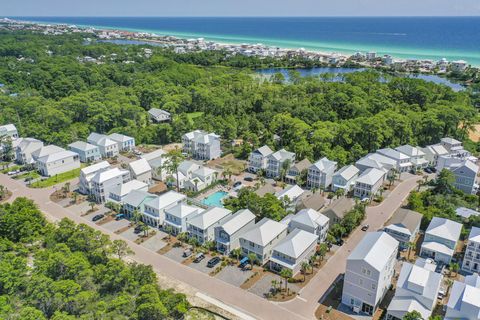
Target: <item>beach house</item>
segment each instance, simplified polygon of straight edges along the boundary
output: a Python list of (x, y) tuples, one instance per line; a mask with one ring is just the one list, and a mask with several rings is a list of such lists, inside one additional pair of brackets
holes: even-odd
[(285, 177), (285, 182), (291, 184), (296, 184), (300, 182), (301, 182), (302, 185), (306, 183), (306, 181), (297, 181), (298, 177), (305, 172), (305, 177), (307, 176), (308, 170), (312, 164), (311, 163), (307, 158), (304, 159), (292, 165), (289, 169)]
[(171, 190), (146, 202), (142, 213), (144, 217), (144, 221), (150, 225), (157, 227), (161, 227), (164, 223), (165, 219), (165, 210), (176, 205), (177, 205), (186, 200), (186, 196), (175, 191)]
[(329, 218), (315, 210), (311, 209), (303, 209), (291, 217), (289, 220), (288, 227), (288, 231), (291, 232), (296, 229), (300, 229), (316, 235), (319, 242), (324, 242), (326, 238), (329, 227)]
[(339, 170), (333, 174), (332, 181), (332, 191), (336, 192), (335, 191), (342, 188), (345, 192), (349, 192), (352, 189), (356, 179), (358, 177), (360, 170), (353, 165), (348, 165), (343, 167)]
[(428, 161), (425, 157), (425, 153), (419, 147), (415, 147), (408, 145), (403, 145), (396, 148), (394, 149), (397, 151), (408, 156), (410, 161), (412, 165), (412, 169), (418, 170), (424, 168), (428, 165)]
[(91, 181), (97, 172), (104, 171), (110, 169), (110, 165), (107, 161), (103, 161), (84, 168), (83, 167), (80, 171), (79, 182), (79, 192), (86, 195), (90, 194), (93, 187)]
[(34, 161), (32, 157), (32, 153), (36, 151), (41, 149), (44, 145), (42, 141), (32, 138), (23, 138), (17, 146), (15, 150), (16, 158), (16, 162), (23, 165), (34, 165)]
[(87, 141), (88, 143), (97, 146), (99, 149), (100, 153), (103, 158), (107, 158), (116, 156), (119, 154), (118, 143), (114, 141), (105, 135), (96, 133), (92, 133), (88, 136)]
[(233, 250), (240, 247), (240, 241), (239, 239), (241, 235), (250, 230), (255, 226), (255, 215), (251, 211), (247, 209), (243, 209), (236, 212), (220, 225), (215, 227), (214, 231), (215, 235), (216, 248), (220, 252), (227, 255)]
[(468, 237), (468, 241), (466, 246), (463, 263), (462, 264), (462, 268), (465, 272), (474, 273), (480, 273), (480, 228), (476, 227), (472, 227)]
[(465, 320), (480, 320), (480, 276), (477, 274), (465, 276), (464, 282), (454, 281), (453, 285), (450, 291), (450, 296), (448, 301), (444, 320), (456, 320), (460, 319)]
[(158, 123), (165, 122), (169, 122), (171, 119), (171, 115), (168, 111), (156, 108), (152, 108), (148, 110), (148, 115), (149, 113), (150, 119), (154, 122)]
[(215, 207), (211, 207), (202, 213), (189, 220), (186, 224), (188, 233), (191, 238), (195, 238), (199, 244), (203, 244), (207, 241), (213, 241), (215, 237), (215, 227), (223, 224), (233, 214), (230, 210), (223, 208)]
[(347, 258), (347, 264), (344, 279), (342, 297), (342, 303), (350, 308), (356, 313), (362, 313), (373, 316), (391, 284), (392, 278), (395, 272), (395, 265), (398, 248), (398, 242), (385, 232), (371, 232), (366, 234)]
[(147, 161), (151, 168), (152, 174), (152, 178), (156, 180), (165, 181), (169, 173), (164, 167), (168, 161), (165, 150), (160, 149), (155, 150), (155, 151), (141, 155), (139, 158), (147, 160)]
[(64, 150), (52, 154), (41, 157), (36, 161), (37, 168), (40, 174), (48, 177), (53, 176), (76, 169), (80, 168), (80, 164), (79, 155), (73, 151)]
[(102, 156), (101, 155), (99, 147), (95, 145), (85, 142), (81, 141), (77, 141), (68, 145), (69, 149), (70, 150), (78, 154), (81, 162), (85, 163), (94, 162), (100, 160)]
[(307, 186), (311, 189), (313, 188), (325, 190), (331, 185), (334, 173), (337, 167), (337, 162), (328, 159), (325, 157), (312, 164), (308, 169), (307, 180)]
[(111, 189), (109, 195), (107, 202), (110, 201), (122, 204), (125, 197), (129, 193), (134, 190), (138, 190), (147, 192), (148, 190), (148, 185), (140, 181), (136, 180), (131, 180), (127, 182), (117, 186)]
[(273, 151), (266, 145), (263, 146), (251, 152), (248, 161), (248, 171), (255, 173), (259, 171), (260, 170), (266, 170), (267, 166), (267, 157), (273, 153)]
[(354, 196), (361, 199), (368, 198), (372, 198), (377, 195), (378, 192), (383, 185), (386, 174), (384, 170), (374, 168), (370, 168), (366, 170), (356, 179), (354, 187)]
[(141, 159), (133, 161), (128, 164), (128, 170), (130, 171), (130, 175), (132, 179), (135, 179), (140, 181), (148, 185), (152, 185), (152, 169), (146, 159), (141, 158)]
[(7, 136), (11, 138), (12, 140), (15, 139), (19, 138), (18, 132), (16, 126), (13, 124), (8, 124), (0, 126), (0, 137)]
[(381, 149), (377, 150), (377, 153), (389, 158), (395, 161), (396, 165), (395, 164), (395, 168), (399, 174), (400, 173), (407, 172), (411, 170), (413, 165), (410, 160), (409, 156), (397, 150), (390, 148), (383, 148), (385, 149)]
[[(295, 153), (286, 151), (284, 148), (279, 151), (272, 153), (267, 156), (267, 162), (266, 175), (271, 178), (276, 178), (280, 177), (282, 170), (284, 170), (284, 174), (286, 175), (290, 167), (295, 161)], [(282, 167), (286, 166), (286, 168)]]
[(135, 139), (132, 137), (117, 133), (113, 133), (108, 136), (108, 138), (109, 138), (117, 143), (119, 152), (120, 151), (130, 151), (134, 149), (135, 147)]
[(402, 249), (407, 249), (410, 243), (414, 243), (418, 234), (420, 227), (421, 221), (423, 216), (418, 212), (402, 208), (397, 209), (393, 215), (385, 224), (384, 231), (390, 235), (398, 241), (399, 241), (399, 247)]
[(453, 221), (445, 218), (433, 217), (425, 233), (424, 240), (421, 246), (420, 254), (419, 255), (423, 257), (430, 258), (438, 262), (449, 264), (453, 256), (458, 240), (459, 240), (462, 228), (462, 224)]
[(167, 230), (170, 228), (172, 234), (177, 235), (181, 233), (187, 232), (187, 222), (191, 219), (202, 213), (205, 209), (191, 205), (184, 202), (180, 202), (179, 204), (166, 208), (165, 211), (164, 229)]
[(130, 180), (130, 175), (129, 171), (116, 168), (112, 168), (110, 169), (97, 171), (91, 179), (91, 188), (90, 193), (96, 202), (103, 203), (107, 200), (111, 190), (116, 187)]
[(220, 137), (214, 133), (208, 133), (204, 131), (199, 130), (195, 130), (186, 134), (182, 136), (183, 152), (190, 154), (194, 159), (201, 160), (210, 160), (218, 158), (221, 156), (221, 150)]

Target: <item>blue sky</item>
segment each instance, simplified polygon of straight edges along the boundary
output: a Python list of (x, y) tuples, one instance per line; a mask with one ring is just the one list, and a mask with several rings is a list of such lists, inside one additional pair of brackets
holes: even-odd
[(480, 0), (321, 0), (29, 0), (0, 0), (0, 17), (7, 16), (465, 16), (480, 16)]

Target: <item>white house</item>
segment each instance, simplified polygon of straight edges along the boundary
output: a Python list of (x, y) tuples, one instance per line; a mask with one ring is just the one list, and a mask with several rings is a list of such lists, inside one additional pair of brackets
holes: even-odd
[(201, 160), (210, 160), (218, 158), (221, 156), (221, 152), (220, 137), (214, 133), (208, 133), (204, 131), (199, 130), (195, 130), (182, 136), (183, 147), (183, 151), (191, 155), (194, 159)]
[(376, 152), (391, 159), (395, 161), (396, 163), (396, 168), (397, 172), (401, 173), (410, 171), (411, 170), (413, 165), (410, 160), (409, 156), (401, 152), (391, 148), (383, 148), (385, 149), (380, 149)]
[(141, 181), (149, 185), (152, 185), (152, 169), (149, 164), (147, 160), (142, 158), (142, 159), (137, 160), (133, 161), (128, 164), (128, 170), (129, 168), (131, 178), (134, 179)]
[(292, 185), (282, 190), (277, 192), (275, 195), (278, 199), (288, 204), (289, 209), (295, 209), (297, 201), (301, 198), (300, 197), (306, 192), (302, 188), (297, 185)]
[[(394, 297), (388, 306), (386, 320), (402, 320), (405, 315), (410, 312), (415, 311), (419, 312), (423, 319), (428, 319), (431, 315), (437, 303), (437, 298), (442, 282), (442, 274), (434, 272), (436, 265), (431, 262), (421, 262), (413, 264), (407, 262), (403, 263), (397, 283)], [(419, 260), (424, 260), (420, 258)]]
[(462, 226), (461, 224), (444, 218), (433, 217), (425, 233), (424, 240), (421, 247), (420, 256), (430, 258), (438, 262), (449, 264), (455, 251), (456, 246), (461, 234)]
[(135, 147), (135, 139), (132, 137), (117, 133), (113, 133), (107, 137), (114, 141), (118, 144), (118, 150), (121, 151), (129, 151), (134, 149)]
[(365, 198), (370, 198), (374, 197), (382, 186), (386, 175), (385, 171), (373, 168), (371, 168), (366, 170), (356, 179), (354, 187), (354, 196), (362, 199)]
[(266, 174), (268, 177), (275, 178), (279, 177), (284, 163), (289, 163), (287, 170), (287, 172), (290, 167), (295, 161), (295, 153), (289, 152), (284, 149), (278, 151), (271, 154), (267, 156), (267, 163)]
[[(301, 175), (303, 173), (301, 172), (306, 172), (308, 175), (308, 170), (312, 164), (311, 163), (307, 158), (304, 159), (292, 165), (289, 169), (285, 177), (285, 182), (291, 184), (296, 184), (297, 182), (297, 177)], [(301, 182), (305, 184), (305, 181)]]
[(104, 171), (110, 169), (110, 165), (107, 161), (103, 161), (81, 169), (79, 179), (79, 192), (86, 195), (90, 194), (93, 187), (92, 186), (91, 181), (95, 174), (100, 171)]
[(109, 198), (107, 202), (110, 201), (119, 203), (123, 203), (123, 200), (127, 194), (134, 190), (138, 190), (146, 192), (148, 191), (148, 186), (147, 184), (137, 180), (131, 180), (123, 184), (117, 186), (111, 189), (109, 194)]
[(13, 141), (13, 139), (17, 139), (19, 137), (17, 129), (15, 125), (13, 124), (8, 124), (0, 126), (0, 137), (7, 136), (11, 138)]
[(215, 234), (215, 227), (220, 225), (226, 221), (227, 221), (230, 216), (233, 215), (232, 211), (224, 208), (214, 207), (208, 209), (201, 214), (191, 219), (186, 223), (188, 232), (190, 237), (196, 239), (201, 245), (207, 241), (213, 241)]
[(80, 164), (79, 155), (76, 153), (68, 150), (64, 150), (48, 155), (42, 157), (37, 160), (37, 168), (41, 175), (46, 176), (53, 176), (76, 169), (80, 168)]
[(291, 232), (296, 229), (300, 229), (316, 235), (319, 242), (324, 242), (326, 238), (329, 227), (329, 218), (315, 210), (311, 209), (303, 209), (291, 217), (288, 224), (288, 231)]
[(146, 202), (144, 206), (144, 210), (142, 213), (144, 217), (144, 221), (149, 224), (156, 227), (160, 227), (164, 224), (165, 216), (165, 210), (176, 205), (186, 200), (186, 196), (175, 191), (169, 191), (165, 193)]
[(399, 242), (384, 232), (372, 232), (366, 234), (364, 238), (357, 244), (356, 248), (352, 251), (347, 259), (347, 264), (344, 279), (342, 298), (342, 303), (349, 307), (355, 312), (361, 312), (369, 315), (373, 315), (387, 291), (391, 283), (392, 278), (395, 272), (395, 265)]
[(446, 138), (442, 138), (440, 144), (450, 153), (455, 153), (455, 152), (463, 149), (462, 142), (450, 137), (444, 137)]
[(158, 123), (165, 122), (167, 122), (171, 120), (171, 114), (167, 111), (160, 109), (156, 108), (152, 108), (148, 110), (149, 115), (151, 120)]
[(48, 146), (44, 146), (37, 150), (31, 153), (31, 155), (32, 161), (36, 163), (40, 157), (41, 158), (58, 152), (65, 151), (65, 149), (55, 145), (46, 145)]
[(476, 274), (474, 275), (466, 276), (464, 282), (455, 281), (451, 289), (446, 311), (445, 320), (456, 320), (460, 319), (465, 320), (480, 320), (480, 276)]
[[(393, 159), (379, 153), (371, 153), (364, 157), (373, 160), (381, 164), (381, 165), (383, 169), (388, 171), (388, 175), (389, 173), (390, 175), (393, 170), (394, 169), (398, 169), (397, 166), (397, 161)], [(363, 171), (363, 169), (360, 170)]]
[(256, 253), (259, 264), (263, 265), (270, 259), (273, 249), (287, 234), (287, 225), (267, 218), (264, 218), (256, 224), (255, 227), (240, 237), (240, 245), (243, 255), (247, 256), (251, 253)]
[(43, 142), (39, 140), (32, 138), (23, 138), (19, 144), (17, 146), (15, 151), (16, 155), (16, 160), (19, 164), (28, 165), (28, 164), (33, 165), (34, 163), (32, 156), (32, 152), (33, 153), (43, 147)]
[(196, 192), (200, 191), (204, 189), (214, 183), (217, 179), (218, 172), (215, 170), (202, 166), (196, 170), (191, 173), (192, 179), (184, 181), (183, 188)]
[(216, 226), (214, 230), (215, 234), (215, 239), (217, 250), (223, 254), (227, 255), (233, 250), (240, 247), (240, 241), (239, 239), (241, 235), (250, 230), (255, 226), (255, 215), (251, 211), (247, 209), (243, 209), (238, 211), (231, 216), (223, 223), (220, 226)]
[(266, 145), (263, 146), (255, 150), (250, 154), (248, 162), (248, 171), (256, 173), (257, 171), (262, 170), (266, 170), (267, 166), (267, 157), (273, 153), (273, 151)]
[(478, 186), (476, 180), (479, 170), (478, 166), (469, 160), (465, 160), (458, 162), (454, 162), (444, 168), (449, 170), (453, 173), (455, 177), (455, 182), (452, 184), (457, 188), (468, 194), (472, 194), (476, 192)]
[(417, 236), (420, 229), (421, 220), (423, 216), (419, 213), (414, 211), (402, 208), (399, 208), (387, 222), (385, 228), (384, 226), (384, 231), (390, 235), (398, 241), (401, 249), (407, 249), (409, 243), (413, 243)]
[(70, 150), (79, 154), (80, 160), (82, 162), (86, 163), (90, 162), (94, 162), (101, 159), (101, 156), (99, 147), (95, 145), (85, 142), (81, 141), (77, 141), (75, 142), (68, 145), (68, 146)]
[(166, 156), (165, 158), (166, 153), (163, 149), (158, 149), (154, 151), (146, 154), (141, 155), (140, 158), (147, 160), (152, 170), (152, 178), (156, 180), (165, 181), (166, 178), (168, 174), (168, 172), (163, 168), (167, 162)]
[(191, 219), (202, 213), (204, 209), (195, 206), (189, 205), (184, 202), (178, 204), (165, 209), (165, 213), (164, 228), (170, 227), (172, 234), (177, 235), (184, 232), (187, 232), (187, 223)]
[(87, 141), (88, 143), (97, 146), (99, 149), (101, 156), (105, 158), (117, 156), (119, 154), (118, 143), (114, 141), (105, 135), (96, 133), (92, 133), (88, 136)]
[(151, 224), (150, 218), (143, 214), (145, 211), (145, 204), (159, 197), (155, 195), (142, 190), (132, 190), (123, 198), (122, 205), (123, 203), (122, 209), (125, 214), (130, 217), (134, 217), (134, 211), (141, 215), (141, 221), (142, 221), (148, 224)]
[(302, 262), (308, 262), (310, 258), (315, 254), (318, 239), (317, 235), (311, 233), (300, 229), (295, 229), (284, 238), (273, 248), (271, 257), (269, 259), (270, 264), (270, 269), (279, 272), (283, 269), (288, 269), (292, 271), (292, 275), (296, 275), (301, 269)]
[(348, 192), (352, 189), (356, 179), (358, 177), (360, 170), (353, 165), (349, 165), (342, 167), (339, 171), (335, 172), (332, 178), (332, 191), (337, 191), (335, 190), (342, 189), (346, 191), (344, 192)]
[(410, 145), (403, 145), (396, 148), (394, 149), (397, 151), (402, 153), (406, 155), (410, 158), (410, 162), (412, 163), (412, 168), (417, 169), (425, 168), (428, 164), (428, 160), (425, 157), (425, 153), (418, 147), (414, 147)]
[(112, 168), (110, 169), (97, 171), (91, 179), (91, 187), (90, 194), (92, 195), (96, 202), (103, 203), (107, 200), (111, 190), (116, 187), (130, 180), (130, 175), (129, 171), (116, 168)]
[(480, 212), (477, 211), (469, 208), (463, 207), (458, 207), (455, 211), (457, 216), (459, 216), (465, 219), (467, 219), (471, 217), (472, 216), (479, 216), (480, 214)]
[(480, 273), (480, 228), (476, 227), (472, 227), (469, 235), (462, 266), (462, 270), (469, 272), (476, 273)]
[(440, 144), (435, 144), (437, 145), (430, 145), (420, 149), (425, 153), (425, 159), (428, 161), (429, 165), (436, 167), (438, 162), (438, 158), (449, 154), (449, 152), (444, 146)]
[(307, 186), (310, 188), (316, 188), (325, 190), (331, 185), (334, 173), (337, 167), (337, 162), (328, 159), (324, 157), (313, 164), (309, 167), (307, 177)]

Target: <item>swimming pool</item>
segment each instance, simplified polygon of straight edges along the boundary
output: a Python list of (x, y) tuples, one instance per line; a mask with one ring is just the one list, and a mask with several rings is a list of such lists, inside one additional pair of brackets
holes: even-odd
[(203, 199), (202, 201), (205, 205), (219, 207), (223, 208), (223, 206), (222, 199), (226, 197), (229, 194), (226, 192), (222, 191), (218, 191)]

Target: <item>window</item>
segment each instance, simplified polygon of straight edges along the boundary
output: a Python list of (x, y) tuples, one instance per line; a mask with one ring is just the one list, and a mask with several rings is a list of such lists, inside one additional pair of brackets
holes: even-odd
[(373, 284), (371, 286), (373, 290), (376, 290), (376, 286), (377, 285)]
[(371, 271), (369, 270), (367, 270), (367, 275), (371, 276), (369, 275), (371, 275)]

